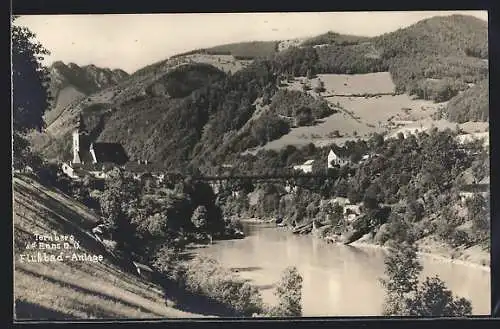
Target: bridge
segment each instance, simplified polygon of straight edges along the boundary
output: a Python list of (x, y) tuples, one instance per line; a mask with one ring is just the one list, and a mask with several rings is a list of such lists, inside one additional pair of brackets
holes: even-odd
[(239, 181), (237, 180), (243, 181), (247, 180), (252, 181), (275, 181), (294, 180), (302, 178), (309, 179), (326, 179), (331, 178), (335, 179), (338, 176), (329, 174), (272, 174), (250, 175), (227, 175), (205, 176), (202, 175), (198, 176), (183, 176), (186, 177), (190, 177), (191, 180), (196, 181), (204, 181), (208, 182), (213, 181)]

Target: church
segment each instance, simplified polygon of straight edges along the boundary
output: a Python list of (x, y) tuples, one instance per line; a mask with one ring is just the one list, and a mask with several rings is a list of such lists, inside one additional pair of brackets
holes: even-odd
[(83, 177), (88, 174), (101, 179), (106, 177), (105, 167), (122, 166), (128, 162), (128, 157), (124, 149), (121, 144), (117, 143), (97, 142), (93, 142), (91, 137), (84, 124), (82, 117), (80, 116), (78, 128), (73, 132), (72, 137), (73, 142), (72, 147), (72, 161), (68, 163), (62, 163), (62, 171), (71, 178), (76, 179)]
[(80, 165), (95, 164), (102, 164), (107, 163), (119, 165), (123, 165), (128, 161), (128, 157), (122, 145), (118, 143), (96, 142), (92, 142), (90, 135), (85, 126), (81, 117), (80, 116), (79, 126), (73, 133), (73, 157), (72, 164)]

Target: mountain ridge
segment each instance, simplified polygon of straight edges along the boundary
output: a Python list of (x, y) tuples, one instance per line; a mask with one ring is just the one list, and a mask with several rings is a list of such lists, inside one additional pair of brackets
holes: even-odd
[[(363, 73), (390, 71), (398, 92), (439, 101), (452, 99), (467, 89), (470, 83), (475, 84), (487, 78), (488, 65), (483, 60), (487, 51), (487, 23), (472, 16), (453, 15), (426, 19), (406, 28), (367, 39), (361, 38), (343, 45), (335, 43), (323, 47), (295, 46), (263, 56), (258, 56), (251, 62), (247, 59), (239, 60), (227, 53), (232, 51), (228, 45), (210, 48), (226, 53), (217, 55), (198, 54), (194, 51), (184, 56), (174, 56), (140, 69), (117, 84), (92, 95), (92, 102), (81, 101), (77, 106), (65, 109), (63, 115), (49, 126), (48, 131), (53, 137), (50, 143), (38, 147), (51, 157), (69, 153), (68, 134), (75, 126), (77, 117), (81, 111), (91, 121), (99, 121), (98, 116), (113, 108), (112, 116), (105, 125), (100, 138), (121, 142), (133, 158), (149, 158), (176, 167), (184, 167), (196, 158), (209, 164), (229, 154), (236, 154), (259, 144), (258, 136), (252, 136), (251, 129), (238, 133), (256, 110), (254, 101), (262, 96), (269, 102), (278, 89), (280, 75), (303, 76), (316, 74)], [(226, 69), (222, 79), (213, 84), (206, 82), (189, 89), (190, 94), (181, 99), (170, 99), (164, 95), (150, 92), (151, 88), (169, 74), (180, 63), (199, 63), (204, 61), (213, 67), (243, 63), (236, 72)], [(161, 144), (172, 138), (176, 152), (168, 152)], [(85, 111), (93, 104), (100, 104), (101, 111)], [(159, 125), (157, 131), (146, 128), (151, 122)], [(279, 127), (283, 120), (271, 118)], [(286, 131), (270, 133), (276, 137)], [(461, 120), (467, 119), (468, 114), (461, 114)], [(174, 126), (164, 120), (177, 122)], [(330, 34), (335, 40), (336, 34)], [(239, 141), (233, 140), (238, 135)]]

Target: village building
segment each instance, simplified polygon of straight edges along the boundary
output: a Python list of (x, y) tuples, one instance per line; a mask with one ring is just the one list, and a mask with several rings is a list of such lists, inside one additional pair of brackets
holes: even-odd
[(301, 165), (296, 165), (292, 168), (295, 170), (298, 170), (303, 172), (306, 173), (312, 173), (313, 169), (313, 165), (315, 161), (316, 160), (307, 160)]
[(341, 167), (347, 164), (348, 164), (348, 160), (338, 155), (332, 150), (330, 150), (327, 160), (327, 168)]
[(459, 193), (461, 204), (465, 205), (467, 201), (477, 195), (480, 195), (485, 198), (489, 198), (490, 192), (490, 177), (488, 176), (477, 182), (469, 183), (463, 186)]
[(489, 149), (489, 132), (482, 132), (484, 133), (465, 134), (461, 134), (456, 136), (456, 140), (459, 144), (464, 146), (471, 143), (481, 140), (483, 141), (483, 147), (487, 149), (488, 147)]

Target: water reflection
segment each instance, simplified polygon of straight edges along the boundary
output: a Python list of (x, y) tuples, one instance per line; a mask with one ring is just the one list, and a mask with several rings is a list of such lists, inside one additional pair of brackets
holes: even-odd
[[(379, 279), (384, 276), (384, 251), (379, 249), (332, 245), (311, 236), (297, 236), (282, 228), (264, 228), (258, 225), (245, 225), (245, 231), (248, 237), (240, 240), (222, 241), (197, 252), (216, 258), (226, 267), (240, 269), (237, 274), (261, 288), (263, 299), (270, 304), (276, 302), (271, 286), (278, 280), (283, 270), (288, 266), (296, 266), (303, 277), (303, 315), (308, 316), (332, 316), (381, 315), (384, 291)], [(472, 300), (473, 314), (490, 314), (490, 273), (480, 269), (422, 257), (424, 267), (423, 276), (432, 276), (437, 274), (455, 294)]]

